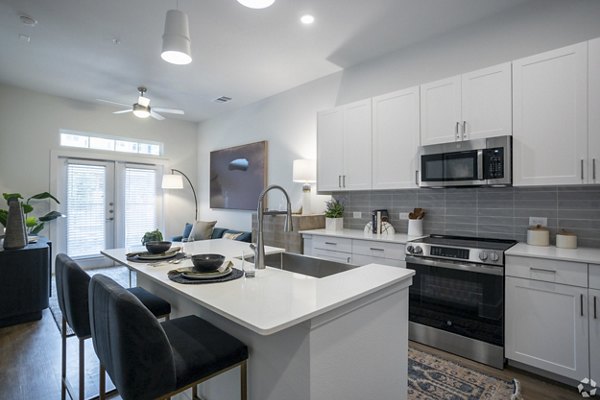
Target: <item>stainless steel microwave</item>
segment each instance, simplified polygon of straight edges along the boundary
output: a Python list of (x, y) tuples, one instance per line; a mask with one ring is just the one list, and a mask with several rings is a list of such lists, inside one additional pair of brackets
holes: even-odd
[(512, 186), (512, 136), (495, 137), (424, 146), (420, 146), (420, 187), (476, 186)]

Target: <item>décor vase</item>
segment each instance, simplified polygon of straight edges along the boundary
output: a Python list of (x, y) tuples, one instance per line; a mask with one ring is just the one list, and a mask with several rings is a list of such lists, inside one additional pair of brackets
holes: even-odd
[(3, 248), (6, 249), (17, 249), (24, 248), (27, 244), (27, 237), (25, 225), (25, 219), (21, 205), (17, 198), (12, 198), (8, 200), (9, 207), (7, 217), (7, 223), (5, 233)]
[(343, 229), (343, 217), (341, 218), (326, 218), (326, 231), (342, 231)]

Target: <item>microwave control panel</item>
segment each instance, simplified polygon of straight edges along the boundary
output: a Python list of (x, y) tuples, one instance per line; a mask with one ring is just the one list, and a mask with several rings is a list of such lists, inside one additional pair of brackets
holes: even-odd
[(495, 179), (504, 178), (504, 164), (505, 160), (504, 153), (504, 148), (500, 147), (498, 148), (486, 149), (483, 151), (484, 171), (484, 175), (485, 179)]

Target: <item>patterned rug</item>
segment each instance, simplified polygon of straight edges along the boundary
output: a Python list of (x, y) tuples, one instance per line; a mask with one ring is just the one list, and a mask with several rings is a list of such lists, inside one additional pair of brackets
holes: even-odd
[(481, 373), (444, 359), (409, 347), (408, 400), (521, 400), (519, 382), (515, 380), (511, 381), (506, 381)]
[[(113, 267), (87, 269), (86, 272), (91, 275), (101, 273), (110, 277), (124, 287), (129, 287), (129, 273), (127, 268), (123, 266), (115, 266)], [(62, 313), (58, 304), (55, 275), (53, 275), (51, 281), (52, 289), (52, 295), (49, 299), (49, 308), (56, 323), (58, 329), (61, 330)], [(73, 336), (75, 334), (67, 324), (67, 337)], [(132, 286), (136, 285), (135, 273), (132, 273)]]

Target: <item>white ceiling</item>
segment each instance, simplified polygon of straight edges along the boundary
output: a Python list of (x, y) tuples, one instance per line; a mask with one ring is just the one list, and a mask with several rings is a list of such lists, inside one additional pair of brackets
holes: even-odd
[[(176, 7), (176, 0), (0, 0), (0, 82), (61, 96), (93, 102), (96, 97), (131, 104), (137, 97), (136, 86), (145, 85), (154, 106), (183, 108), (186, 120), (201, 121), (222, 112), (243, 106), (372, 58), (400, 49), (521, 4), (529, 0), (277, 0), (269, 9), (255, 10), (241, 6), (236, 0), (179, 0), (179, 8), (189, 15), (193, 62), (186, 66), (171, 65), (159, 58), (166, 11)], [(38, 20), (37, 27), (28, 27), (18, 20), (22, 12)], [(311, 27), (299, 24), (299, 16), (310, 12), (317, 20)], [(233, 97), (230, 103), (218, 104), (211, 101), (221, 96)], [(30, 42), (21, 41), (18, 34), (29, 35)], [(132, 118), (131, 114), (124, 114), (122, 118)]]

